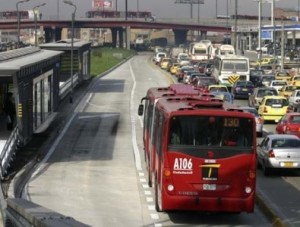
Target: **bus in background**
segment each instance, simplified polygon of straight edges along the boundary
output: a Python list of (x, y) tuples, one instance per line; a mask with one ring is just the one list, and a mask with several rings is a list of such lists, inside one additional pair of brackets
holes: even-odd
[(235, 52), (235, 47), (234, 49), (233, 45), (225, 44), (221, 45), (215, 50), (215, 56), (220, 55), (233, 55), (237, 54)]
[(204, 60), (208, 60), (209, 52), (209, 46), (207, 44), (200, 42), (196, 42), (198, 43), (193, 43), (192, 47), (190, 49), (189, 55), (191, 63), (193, 64), (200, 61)]
[[(256, 182), (256, 134), (255, 119), (252, 114), (231, 107), (227, 108), (221, 100), (207, 96), (191, 97), (175, 96), (156, 99), (151, 116), (145, 108), (144, 122), (148, 122), (147, 127), (152, 129), (150, 142), (153, 149), (149, 151), (154, 157), (153, 185), (155, 192), (155, 206), (157, 211), (187, 210), (217, 212), (246, 212), (250, 213), (254, 211), (254, 206)], [(143, 114), (144, 105), (140, 103), (139, 110), (139, 115)]]
[(230, 88), (235, 81), (233, 80), (232, 82), (231, 78), (242, 80), (250, 81), (250, 67), (249, 58), (245, 57), (246, 56), (232, 55), (217, 55), (214, 59), (214, 66), (211, 74), (220, 84), (224, 84)]
[(168, 87), (160, 87), (150, 88), (147, 92), (146, 97), (143, 98), (142, 101), (145, 101), (145, 109), (143, 110), (144, 114), (143, 140), (144, 148), (144, 156), (148, 172), (148, 184), (151, 188), (152, 184), (152, 174), (154, 170), (154, 156), (153, 158), (154, 153), (151, 155), (151, 150), (153, 150), (153, 131), (154, 111), (156, 104), (159, 99), (164, 98), (176, 96), (199, 96), (201, 92), (192, 85), (178, 84), (173, 84)]

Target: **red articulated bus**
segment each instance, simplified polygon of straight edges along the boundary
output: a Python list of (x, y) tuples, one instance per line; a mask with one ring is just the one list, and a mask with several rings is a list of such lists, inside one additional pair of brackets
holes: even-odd
[[(153, 151), (150, 156), (150, 151), (153, 150), (153, 145), (150, 140), (152, 133), (154, 129), (153, 126), (154, 112), (155, 106), (158, 100), (162, 98), (180, 96), (184, 97), (187, 96), (198, 96), (201, 94), (201, 90), (190, 85), (182, 84), (173, 84), (168, 87), (157, 87), (149, 89), (146, 96), (141, 100), (144, 101), (145, 99), (145, 105), (144, 128), (143, 136), (144, 148), (144, 156), (148, 172), (148, 185), (152, 188), (152, 174), (154, 170), (154, 153)], [(214, 96), (207, 94), (209, 96), (215, 97)]]
[[(145, 124), (144, 131), (147, 138), (144, 142), (148, 147), (149, 157), (153, 156), (154, 163), (152, 167), (152, 183), (155, 189), (155, 205), (157, 211), (186, 210), (220, 212), (231, 212), (235, 213), (246, 212), (250, 213), (254, 211), (254, 206), (256, 183), (256, 134), (255, 119), (253, 115), (226, 105), (220, 100), (207, 95), (203, 96), (163, 96), (152, 101), (150, 97), (143, 98), (146, 102), (144, 119)], [(144, 105), (140, 103), (139, 110), (139, 115), (143, 115)], [(151, 101), (153, 105), (149, 108)]]

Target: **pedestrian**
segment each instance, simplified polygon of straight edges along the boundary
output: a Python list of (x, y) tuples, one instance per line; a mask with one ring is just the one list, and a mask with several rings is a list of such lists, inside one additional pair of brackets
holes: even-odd
[(12, 130), (14, 125), (15, 118), (16, 112), (15, 105), (13, 101), (13, 95), (10, 91), (7, 95), (4, 107), (4, 111), (6, 115), (7, 126), (7, 130)]

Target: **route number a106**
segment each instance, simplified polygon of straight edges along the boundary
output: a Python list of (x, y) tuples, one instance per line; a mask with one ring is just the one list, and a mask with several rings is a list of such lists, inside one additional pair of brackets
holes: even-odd
[(192, 159), (190, 158), (191, 159), (185, 158), (175, 158), (174, 162), (174, 166), (173, 169), (176, 170), (191, 170), (193, 166)]

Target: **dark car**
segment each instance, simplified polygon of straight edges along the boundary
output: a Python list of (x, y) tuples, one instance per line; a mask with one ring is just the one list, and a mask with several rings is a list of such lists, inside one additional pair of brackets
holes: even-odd
[(207, 77), (203, 76), (200, 76), (199, 78), (198, 76), (197, 87), (206, 88), (211, 85), (213, 85), (218, 84), (218, 83), (214, 77), (210, 77), (206, 76)]
[(240, 80), (236, 82), (235, 82), (232, 87), (231, 92), (235, 99), (238, 98), (247, 98), (248, 100), (249, 95), (251, 95), (252, 94), (254, 89), (254, 84), (250, 81)]
[(212, 72), (212, 67), (215, 66), (211, 63), (207, 63), (204, 67), (204, 73), (208, 76), (210, 76)]
[(255, 85), (253, 86), (257, 86), (258, 82), (260, 81), (261, 77), (264, 73), (264, 70), (260, 69), (254, 69), (250, 70), (250, 81)]
[(263, 74), (257, 84), (258, 87), (269, 87), (272, 80), (275, 80), (275, 75), (273, 74), (264, 74), (264, 76)]

